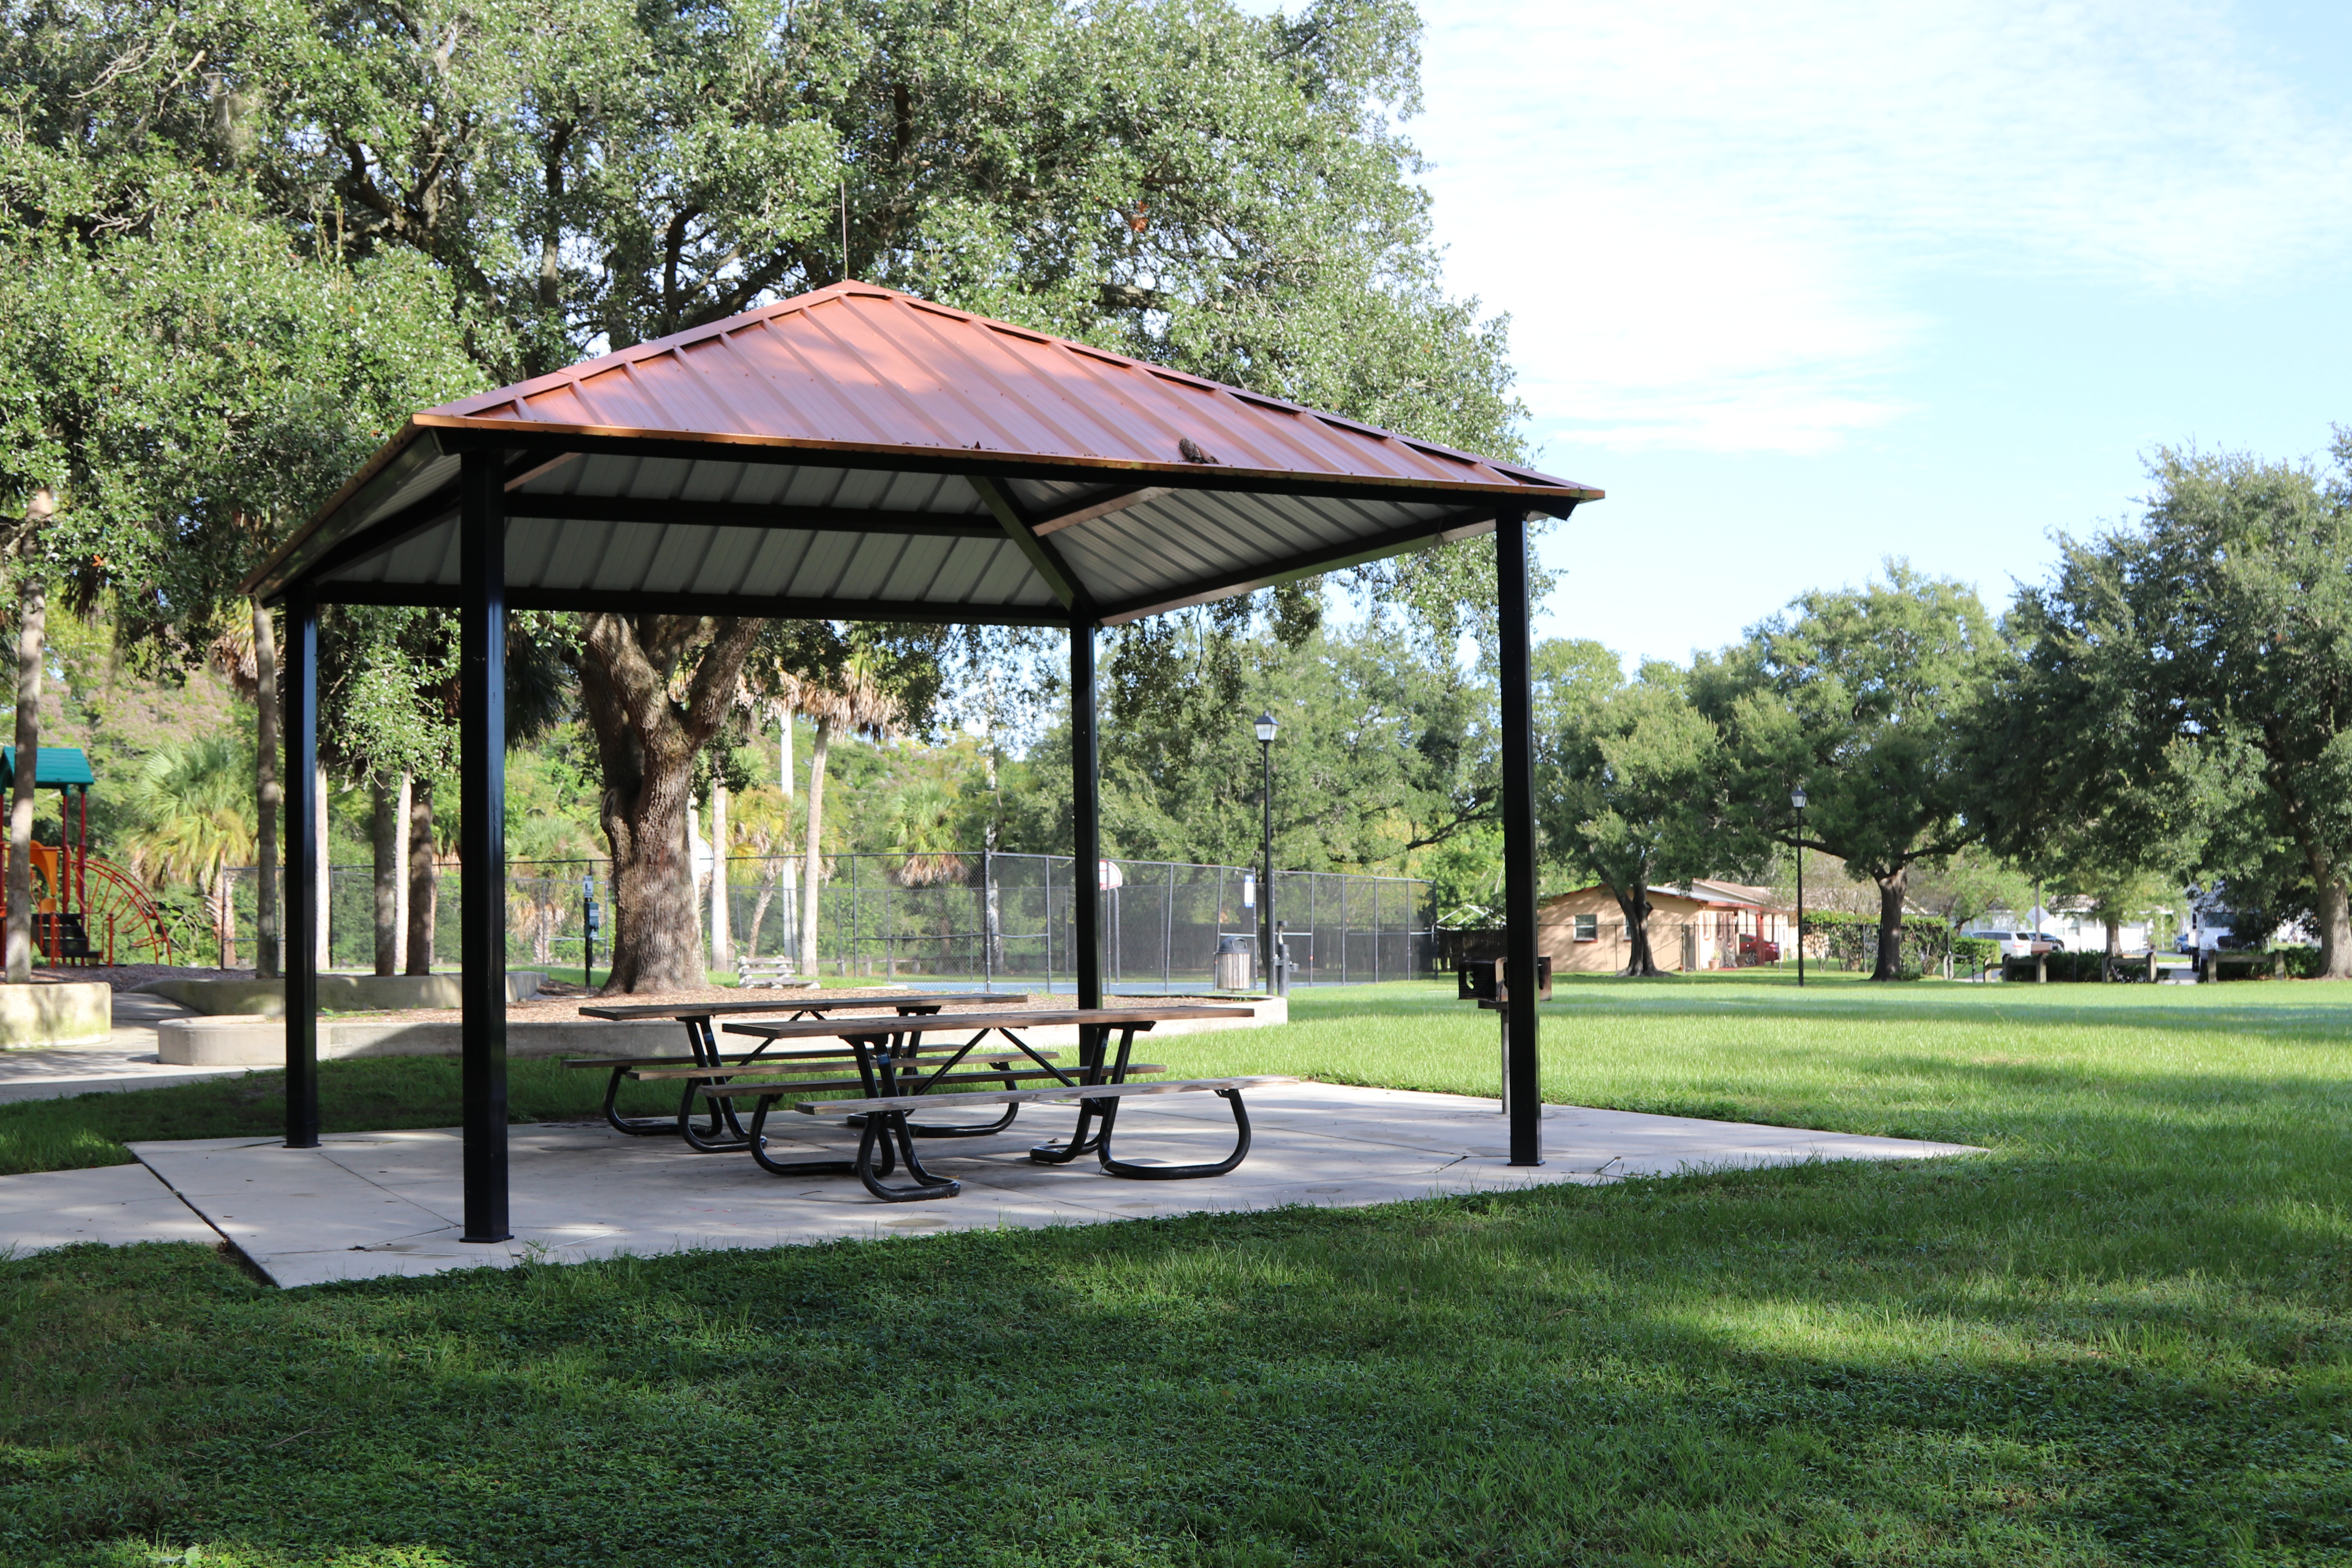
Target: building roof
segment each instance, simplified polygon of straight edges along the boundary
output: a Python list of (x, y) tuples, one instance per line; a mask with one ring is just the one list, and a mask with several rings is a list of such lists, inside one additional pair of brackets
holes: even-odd
[[(84, 752), (79, 748), (44, 746), (37, 748), (36, 787), (91, 786), (97, 782)], [(0, 788), (14, 788), (16, 746), (0, 746)]]
[[(1646, 890), (1654, 899), (1662, 897), (1697, 905), (1705, 909), (1726, 910), (1755, 909), (1771, 912), (1780, 912), (1780, 906), (1774, 902), (1771, 889), (1747, 889), (1739, 885), (1696, 879), (1689, 889), (1651, 885)], [(1593, 884), (1545, 898), (1544, 904), (1589, 893), (1599, 893), (1612, 900), (1615, 894), (1603, 884)], [(1727, 889), (1764, 895), (1760, 898), (1740, 897)]]
[(497, 449), (506, 467), (508, 603), (519, 608), (634, 608), (872, 618), (1110, 624), (1491, 530), (1498, 508), (1562, 516), (1601, 490), (862, 283), (847, 282), (413, 416), (367, 466), (247, 584), (268, 599), (305, 580), (331, 600), (430, 603), (454, 595), (457, 578), (456, 479), (465, 450)]

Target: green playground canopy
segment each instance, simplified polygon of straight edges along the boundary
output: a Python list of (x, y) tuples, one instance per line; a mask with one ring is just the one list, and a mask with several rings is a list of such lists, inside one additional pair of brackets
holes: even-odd
[[(43, 746), (38, 749), (35, 781), (37, 787), (90, 787), (97, 782), (84, 752), (79, 748)], [(11, 745), (0, 748), (0, 789), (13, 788), (16, 782), (16, 748)]]

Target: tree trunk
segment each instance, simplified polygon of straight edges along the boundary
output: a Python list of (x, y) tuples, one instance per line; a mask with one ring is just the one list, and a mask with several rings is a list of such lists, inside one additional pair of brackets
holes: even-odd
[(2105, 936), (2105, 944), (2102, 968), (2102, 982), (2112, 982), (2116, 962), (2121, 954), (2120, 929), (2121, 921), (2119, 913), (2103, 913)]
[[(586, 617), (583, 629), (582, 692), (589, 725), (596, 736), (603, 783), (599, 816), (612, 850), (613, 950), (606, 994), (696, 989), (704, 984), (692, 864), (683, 850), (694, 757), (716, 732), (736, 688), (742, 666), (764, 622), (757, 619), (597, 614)], [(671, 700), (671, 672), (699, 647), (684, 704)]]
[(727, 860), (729, 792), (723, 780), (715, 778), (711, 786), (710, 866), (709, 938), (711, 967), (721, 970), (731, 968), (736, 963), (728, 898)]
[(405, 826), (400, 814), (400, 788), (393, 776), (378, 773), (371, 781), (373, 798), (372, 841), (373, 972), (380, 977), (398, 973), (400, 926), (400, 848)]
[(781, 879), (777, 868), (772, 868), (757, 881), (755, 900), (743, 952), (751, 957), (757, 958), (759, 936), (767, 912), (772, 902)]
[(709, 965), (705, 940), (703, 909), (710, 871), (692, 869), (698, 861), (709, 858), (709, 846), (701, 832), (698, 805), (689, 794), (687, 798), (683, 852), (693, 879), (689, 906), (692, 913), (694, 931), (693, 946), (698, 969), (703, 972), (697, 980), (698, 984), (706, 984)]
[[(45, 659), (46, 584), (36, 563), (26, 563), (21, 586), (16, 719), (16, 763), (6, 878), (5, 977), (9, 984), (31, 983), (33, 910), (31, 847), (37, 810), (41, 684)], [(26, 510), (16, 550), (21, 560), (29, 553), (33, 531), (53, 513), (54, 502), (47, 489), (37, 491)]]
[(428, 777), (415, 780), (411, 794), (408, 815), (408, 868), (409, 887), (405, 951), (405, 973), (421, 975), (432, 973), (436, 943), (435, 931), (437, 914), (437, 858), (435, 841), (434, 784)]
[(2315, 978), (2333, 980), (2352, 979), (2352, 898), (2347, 898), (2347, 883), (2341, 877), (2324, 875), (2316, 879), (2319, 949)]
[(314, 820), (310, 826), (316, 847), (315, 912), (316, 954), (315, 967), (321, 972), (332, 969), (331, 906), (331, 888), (329, 780), (323, 763), (316, 770), (314, 777)]
[(237, 968), (234, 925), (233, 892), (232, 884), (226, 866), (215, 867), (213, 888), (218, 945), (218, 966), (225, 971)]
[(394, 969), (385, 973), (404, 973), (409, 934), (412, 867), (409, 837), (413, 805), (414, 774), (405, 769), (401, 773), (396, 792), (394, 838)]
[(280, 918), (278, 896), (278, 835), (283, 805), (274, 616), (257, 599), (252, 603), (256, 674), (257, 739), (257, 978), (277, 978), (281, 971)]
[(1623, 914), (1627, 936), (1628, 956), (1626, 966), (1621, 973), (1626, 977), (1656, 977), (1662, 973), (1656, 965), (1647, 927), (1652, 907), (1643, 893), (1639, 892), (1630, 895), (1612, 889)]
[(1907, 868), (1896, 868), (1892, 873), (1877, 876), (1881, 904), (1876, 960), (1871, 978), (1875, 981), (1899, 980), (1906, 885), (1907, 881)]
[(829, 720), (820, 718), (815, 725), (812, 746), (801, 931), (802, 972), (812, 978), (816, 974), (820, 882), (820, 852), (823, 797), (831, 725)]

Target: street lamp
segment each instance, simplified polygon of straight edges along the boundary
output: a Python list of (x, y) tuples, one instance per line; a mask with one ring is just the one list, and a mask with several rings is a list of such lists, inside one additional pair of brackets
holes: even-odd
[(1803, 856), (1802, 831), (1803, 813), (1807, 804), (1807, 795), (1801, 786), (1791, 791), (1790, 801), (1797, 814), (1797, 864), (1796, 868), (1798, 984), (1802, 987), (1805, 982), (1802, 918), (1803, 914)]
[(1271, 713), (1263, 712), (1255, 722), (1255, 733), (1262, 747), (1264, 832), (1261, 912), (1262, 928), (1261, 951), (1266, 957), (1268, 994), (1279, 995), (1286, 993), (1286, 979), (1276, 939), (1276, 927), (1271, 799), (1272, 794), (1271, 747), (1279, 727)]

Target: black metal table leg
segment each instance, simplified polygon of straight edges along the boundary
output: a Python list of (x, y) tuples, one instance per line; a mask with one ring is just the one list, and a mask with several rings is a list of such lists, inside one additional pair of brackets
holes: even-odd
[[(868, 1116), (862, 1130), (856, 1169), (861, 1182), (873, 1195), (886, 1202), (909, 1202), (954, 1196), (961, 1190), (960, 1182), (930, 1173), (922, 1166), (905, 1128), (903, 1111), (886, 1111)], [(893, 1141), (915, 1186), (885, 1186), (877, 1177), (888, 1172), (887, 1163), (877, 1173), (873, 1157), (878, 1145), (886, 1150)]]
[(621, 1116), (616, 1110), (617, 1094), (625, 1075), (631, 1068), (625, 1065), (613, 1068), (602, 1108), (607, 1123), (616, 1131), (635, 1136), (676, 1135), (678, 1131), (678, 1122), (673, 1118), (633, 1118)]
[[(1115, 1061), (1107, 1070), (1103, 1061), (1109, 1026), (1102, 1026), (1089, 1037), (1089, 1026), (1081, 1026), (1081, 1080), (1084, 1084), (1123, 1083), (1131, 1054), (1133, 1038), (1137, 1029), (1149, 1024), (1125, 1026)], [(1092, 1102), (1081, 1102), (1077, 1126), (1069, 1141), (1054, 1140), (1032, 1148), (1029, 1157), (1035, 1163), (1064, 1165), (1082, 1155), (1099, 1152), (1103, 1133), (1108, 1131), (1109, 1121), (1105, 1116), (1101, 1131), (1089, 1138), (1088, 1129), (1096, 1114)]]
[[(853, 1159), (834, 1159), (796, 1162), (780, 1162), (771, 1159), (766, 1152), (765, 1123), (771, 1109), (783, 1096), (781, 1092), (774, 1096), (762, 1096), (758, 1100), (748, 1132), (751, 1150), (756, 1163), (763, 1170), (779, 1176), (839, 1175), (859, 1173), (859, 1161)], [(881, 1173), (887, 1174), (890, 1168), (887, 1163)]]
[(1251, 1148), (1252, 1130), (1239, 1089), (1223, 1089), (1213, 1092), (1229, 1101), (1238, 1131), (1235, 1147), (1227, 1158), (1215, 1163), (1187, 1165), (1137, 1165), (1115, 1160), (1111, 1152), (1111, 1141), (1118, 1103), (1116, 1100), (1100, 1101), (1102, 1126), (1097, 1152), (1102, 1167), (1111, 1175), (1131, 1179), (1167, 1180), (1212, 1177), (1229, 1173), (1242, 1163)]
[[(733, 1152), (751, 1146), (751, 1139), (739, 1122), (731, 1100), (715, 1100), (709, 1103), (709, 1126), (698, 1131), (693, 1122), (697, 1089), (704, 1084), (721, 1085), (729, 1081), (729, 1076), (716, 1076), (686, 1080), (675, 1129), (690, 1149), (699, 1152)], [(687, 1020), (698, 1065), (712, 1068), (721, 1067), (718, 1046), (708, 1017)]]

